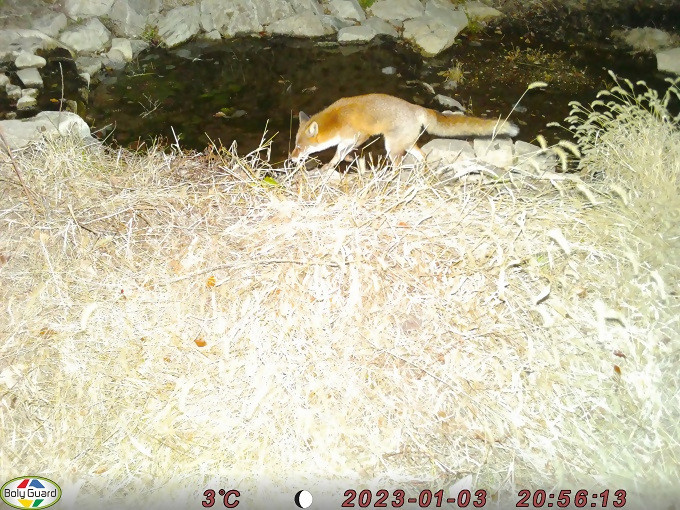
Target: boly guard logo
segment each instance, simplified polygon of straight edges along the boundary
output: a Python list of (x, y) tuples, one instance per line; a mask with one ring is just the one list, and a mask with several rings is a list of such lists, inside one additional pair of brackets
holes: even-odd
[(14, 508), (21, 509), (41, 509), (49, 507), (55, 504), (61, 498), (61, 489), (57, 484), (50, 480), (42, 477), (32, 476), (26, 476), (13, 479), (5, 483), (0, 490), (0, 497), (6, 504)]

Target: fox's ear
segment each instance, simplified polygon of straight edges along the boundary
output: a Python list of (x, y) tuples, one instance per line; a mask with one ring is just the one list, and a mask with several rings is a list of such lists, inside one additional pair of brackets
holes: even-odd
[(307, 122), (310, 118), (307, 114), (302, 111), (300, 111), (299, 114), (299, 119), (300, 123)]
[(313, 122), (307, 127), (306, 132), (306, 134), (311, 137), (315, 137), (318, 133), (318, 126), (317, 122)]

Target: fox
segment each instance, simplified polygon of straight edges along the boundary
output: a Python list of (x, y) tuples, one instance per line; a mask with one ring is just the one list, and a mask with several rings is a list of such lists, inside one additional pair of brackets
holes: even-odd
[(386, 152), (393, 165), (398, 167), (408, 151), (421, 161), (425, 159), (425, 155), (416, 143), (423, 130), (432, 135), (446, 137), (507, 135), (514, 138), (519, 132), (519, 128), (513, 123), (456, 114), (444, 114), (387, 94), (374, 93), (341, 98), (320, 112), (310, 117), (302, 111), (299, 112), (299, 125), (294, 148), (289, 157), (296, 164), (304, 161), (312, 154), (333, 147), (337, 147), (334, 157), (322, 169), (333, 169), (355, 149), (361, 146), (372, 136), (382, 135)]

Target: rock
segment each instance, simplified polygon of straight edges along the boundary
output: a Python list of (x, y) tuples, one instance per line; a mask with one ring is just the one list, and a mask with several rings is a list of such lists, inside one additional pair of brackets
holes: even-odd
[(186, 6), (173, 9), (164, 16), (160, 21), (158, 25), (158, 32), (161, 40), (167, 47), (174, 47), (185, 42), (197, 34), (199, 30), (200, 11), (198, 6)]
[(275, 22), (266, 27), (269, 33), (282, 35), (302, 37), (317, 37), (327, 35), (333, 31), (323, 24), (320, 16), (309, 10)]
[(10, 82), (9, 77), (5, 76), (7, 75), (3, 73), (0, 73), (0, 87), (6, 87)]
[(134, 58), (140, 53), (145, 50), (149, 47), (149, 43), (147, 41), (140, 39), (133, 39), (129, 40), (132, 52), (132, 58)]
[(398, 34), (394, 28), (387, 22), (377, 17), (371, 17), (358, 26), (353, 26), (344, 28), (338, 31), (338, 42), (343, 43), (351, 43), (368, 42), (378, 35), (389, 35), (396, 38)]
[(15, 60), (15, 64), (18, 69), (22, 69), (32, 67), (37, 68), (41, 68), (45, 66), (46, 62), (45, 58), (33, 54), (25, 51), (21, 51)]
[(386, 21), (400, 24), (406, 20), (420, 17), (424, 11), (423, 4), (418, 0), (378, 0), (368, 8), (369, 12), (374, 15)]
[(22, 88), (17, 85), (11, 84), (7, 84), (5, 88), (6, 92), (7, 95), (10, 100), (17, 100), (22, 97)]
[[(208, 32), (216, 30), (225, 37), (232, 37), (236, 35), (250, 33), (258, 33), (262, 31), (262, 24), (271, 22), (277, 19), (266, 0), (257, 1), (253, 0), (236, 0), (228, 2), (221, 0), (201, 0), (200, 7), (200, 22), (204, 31)], [(276, 11), (285, 17), (295, 13), (287, 4), (284, 12)]]
[(67, 18), (64, 13), (55, 14), (51, 13), (36, 19), (33, 24), (33, 28), (42, 32), (51, 37), (56, 37), (67, 25)]
[(29, 88), (21, 91), (22, 95), (18, 100), (16, 105), (18, 110), (24, 110), (34, 108), (37, 106), (37, 97), (39, 92), (38, 89), (33, 88)]
[(7, 62), (14, 59), (19, 52), (24, 51), (33, 54), (40, 50), (51, 50), (58, 47), (64, 47), (60, 42), (38, 30), (30, 29), (6, 29), (0, 31), (0, 61)]
[(449, 108), (453, 108), (460, 111), (464, 112), (466, 110), (464, 106), (458, 101), (453, 98), (441, 94), (437, 94), (434, 98), (438, 103), (445, 107)]
[(83, 56), (76, 59), (76, 66), (80, 74), (81, 73), (87, 73), (91, 77), (96, 75), (102, 68), (102, 57), (95, 57)]
[(417, 46), (425, 56), (433, 56), (448, 48), (453, 44), (458, 33), (467, 26), (467, 17), (464, 12), (448, 7), (428, 4), (425, 14), (419, 18), (405, 21), (403, 36)]
[(493, 139), (489, 138), (475, 138), (473, 145), (477, 159), (500, 168), (505, 168), (510, 167), (513, 163), (513, 143), (510, 138), (498, 137)]
[(111, 9), (109, 16), (113, 23), (117, 34), (127, 37), (139, 37), (144, 31), (146, 23), (146, 17), (130, 6), (128, 0), (115, 0)]
[(203, 34), (201, 37), (206, 40), (213, 41), (218, 41), (222, 39), (222, 36), (218, 30), (213, 30), (211, 31)]
[(366, 19), (365, 13), (357, 1), (358, 0), (329, 0), (328, 7), (331, 14), (339, 18), (349, 20), (358, 21), (360, 22)]
[(162, 0), (127, 0), (130, 7), (132, 9), (136, 12), (146, 17), (151, 14), (155, 14), (161, 11), (162, 4)]
[(16, 104), (17, 110), (24, 110), (33, 108), (37, 106), (37, 100), (35, 97), (27, 96), (22, 95), (22, 97), (18, 99)]
[(64, 0), (63, 6), (66, 13), (69, 17), (74, 18), (98, 16), (107, 15), (110, 11), (114, 0)]
[(106, 47), (111, 37), (110, 31), (96, 18), (91, 18), (82, 25), (70, 30), (63, 32), (60, 38), (60, 41), (77, 52), (96, 52)]
[(323, 25), (331, 30), (331, 33), (335, 33), (344, 28), (347, 28), (351, 26), (354, 26), (354, 22), (347, 20), (341, 19), (335, 16), (322, 14), (320, 17)]
[(475, 158), (475, 152), (471, 144), (465, 140), (455, 139), (433, 139), (423, 146), (422, 149), (426, 156), (426, 160), (429, 164), (434, 166), (447, 165), (451, 165), (464, 162)]
[(368, 27), (374, 30), (377, 35), (385, 35), (396, 38), (400, 37), (396, 30), (391, 24), (380, 18), (373, 16), (374, 17), (369, 17), (366, 21), (362, 22), (362, 26)]
[(25, 87), (34, 87), (43, 88), (43, 82), (41, 75), (36, 68), (25, 68), (17, 71), (17, 75)]
[(131, 45), (130, 40), (123, 38), (113, 38), (111, 43), (111, 47), (107, 55), (108, 57), (114, 59), (111, 55), (112, 52), (116, 52), (120, 54), (123, 60), (128, 62), (133, 59), (133, 54)]
[(546, 171), (554, 171), (557, 167), (559, 160), (556, 154), (548, 150), (541, 149), (541, 147), (519, 140), (514, 143), (514, 165), (517, 169), (534, 174)]
[(396, 74), (396, 67), (392, 66), (388, 66), (381, 69), (381, 72), (386, 75), (392, 75)]
[(680, 47), (679, 47), (657, 52), (656, 54), (658, 70), (680, 75)]
[(90, 130), (86, 123), (78, 116), (69, 112), (40, 112), (34, 117), (26, 119), (16, 120), (6, 120), (0, 121), (0, 128), (2, 128), (10, 148), (15, 149), (21, 148), (26, 146), (33, 141), (39, 140), (43, 136), (53, 136), (57, 135), (66, 136), (73, 132), (81, 138), (90, 138)]
[(672, 39), (671, 35), (659, 29), (646, 27), (621, 31), (617, 31), (613, 33), (622, 39), (627, 44), (638, 51), (655, 51), (672, 44)]
[(472, 1), (466, 2), (462, 7), (468, 18), (480, 21), (483, 21), (503, 16), (503, 13), (496, 9), (485, 4), (480, 1)]

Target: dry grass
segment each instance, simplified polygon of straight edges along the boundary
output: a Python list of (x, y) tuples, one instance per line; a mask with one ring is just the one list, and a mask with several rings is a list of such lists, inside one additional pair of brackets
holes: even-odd
[(425, 488), (449, 490), (458, 481), (489, 492), (488, 508), (514, 507), (519, 489), (629, 491), (626, 508), (655, 508), (653, 502), (676, 501), (680, 471), (680, 352), (678, 294), (680, 136), (672, 124), (650, 113), (629, 138), (611, 128), (582, 148), (586, 168), (606, 173), (607, 178), (483, 180), (444, 184), (418, 169), (404, 181), (385, 171), (329, 181), (296, 171), (274, 185), (262, 180), (260, 152), (240, 159), (224, 150), (205, 156), (153, 150), (147, 155), (82, 148), (67, 140), (42, 142), (15, 156), (36, 210), (32, 209), (6, 155), (1, 166), (0, 217), (0, 479), (35, 473), (53, 479), (64, 488), (64, 508), (100, 505), (100, 500), (129, 506), (198, 508), (204, 489), (239, 488), (246, 508), (290, 507), (294, 491), (306, 487), (315, 495), (315, 508), (339, 507), (347, 488), (406, 489), (408, 497)]

